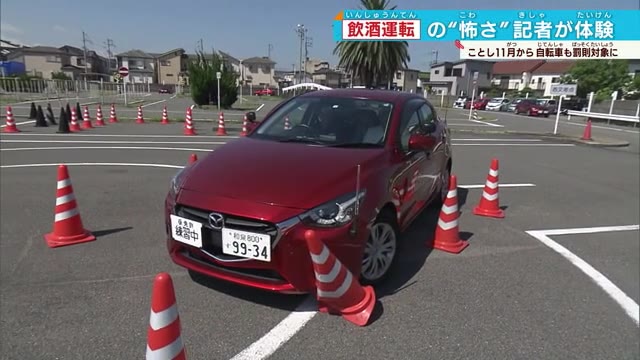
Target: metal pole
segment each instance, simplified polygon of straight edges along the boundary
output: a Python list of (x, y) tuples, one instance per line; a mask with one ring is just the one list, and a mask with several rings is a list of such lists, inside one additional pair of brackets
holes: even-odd
[(240, 80), (240, 101), (241, 105), (243, 101), (243, 92), (244, 78), (243, 63), (242, 65), (243, 60), (240, 60), (239, 62)]
[(560, 110), (562, 105), (562, 101), (564, 97), (562, 94), (561, 96), (559, 96), (558, 106), (558, 110), (556, 113), (556, 118), (554, 128), (554, 134), (557, 134), (558, 127), (560, 115), (561, 111)]
[(123, 80), (123, 86), (124, 102), (125, 108), (127, 105), (127, 84), (126, 77), (124, 77)]
[(587, 112), (591, 112), (591, 108), (594, 96), (594, 92), (591, 92), (589, 95), (589, 101), (587, 109)]
[(468, 120), (471, 121), (474, 104), (475, 96), (475, 91), (476, 93), (475, 85), (472, 91), (472, 95), (469, 112)]
[(220, 79), (218, 76), (217, 83), (217, 105), (218, 113), (220, 110)]

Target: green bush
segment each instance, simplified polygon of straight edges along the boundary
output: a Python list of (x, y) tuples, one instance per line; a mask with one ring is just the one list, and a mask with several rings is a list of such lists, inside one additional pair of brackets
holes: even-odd
[(237, 100), (237, 89), (236, 85), (237, 75), (222, 61), (221, 57), (216, 54), (205, 57), (204, 53), (198, 53), (196, 59), (189, 64), (189, 79), (191, 96), (196, 105), (200, 106), (212, 104), (217, 105), (218, 95), (218, 81), (215, 74), (222, 68), (220, 83), (220, 108), (229, 109)]

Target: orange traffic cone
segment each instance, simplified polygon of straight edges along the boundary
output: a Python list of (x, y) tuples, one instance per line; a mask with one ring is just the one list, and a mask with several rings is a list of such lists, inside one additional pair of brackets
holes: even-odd
[(81, 126), (82, 129), (89, 129), (93, 128), (93, 126), (91, 122), (91, 117), (90, 119), (89, 111), (87, 106), (85, 106), (83, 112), (83, 120)]
[(75, 108), (71, 108), (71, 114), (70, 131), (73, 132), (80, 132), (81, 130), (81, 128), (78, 122), (78, 120), (76, 110)]
[(118, 122), (115, 109), (115, 105), (113, 104), (111, 104), (110, 114), (109, 123), (116, 123)]
[(138, 106), (137, 114), (137, 118), (135, 122), (138, 124), (143, 124), (144, 122), (142, 107), (140, 106)]
[(17, 127), (13, 117), (12, 110), (11, 106), (7, 106), (6, 109), (6, 125), (3, 130), (4, 133), (16, 133), (21, 132)]
[(288, 117), (285, 117), (284, 122), (284, 130), (290, 130), (292, 127), (290, 121)]
[(189, 164), (195, 163), (198, 159), (197, 155), (195, 154), (191, 154), (189, 160)]
[(165, 125), (170, 123), (168, 117), (168, 115), (166, 105), (163, 107), (162, 118), (160, 124), (161, 124)]
[(445, 200), (442, 206), (436, 228), (433, 243), (427, 245), (432, 245), (432, 248), (456, 254), (459, 253), (467, 247), (469, 243), (459, 238), (459, 229), (458, 224), (459, 214), (457, 194), (457, 176), (451, 175), (449, 179), (449, 189)]
[(53, 231), (44, 235), (47, 245), (52, 248), (92, 241), (96, 239), (94, 235), (84, 228), (73, 191), (71, 180), (66, 165), (60, 165), (58, 169), (55, 215)]
[(504, 218), (506, 213), (500, 208), (499, 201), (499, 164), (498, 159), (492, 159), (490, 168), (479, 204), (479, 205), (474, 208), (473, 212), (475, 215), (499, 218)]
[(186, 351), (181, 336), (181, 324), (177, 306), (172, 278), (168, 273), (164, 272), (156, 275), (153, 285), (151, 303), (151, 307), (147, 338), (146, 359), (169, 360), (186, 360)]
[(186, 111), (185, 120), (184, 131), (184, 135), (190, 136), (197, 135), (197, 134), (193, 125), (192, 114), (192, 110), (189, 106)]
[(104, 126), (106, 125), (104, 121), (102, 112), (101, 105), (99, 105), (97, 106), (96, 115), (96, 126)]
[(218, 126), (217, 130), (216, 135), (220, 136), (224, 136), (227, 135), (226, 128), (225, 130), (224, 116), (223, 112), (220, 112), (219, 117)]
[(592, 140), (592, 134), (591, 136), (592, 128), (592, 122), (590, 118), (588, 118), (587, 121), (587, 123), (585, 127), (583, 135), (581, 138), (581, 140), (593, 141)]
[(246, 116), (246, 114), (243, 119), (242, 128), (240, 135), (241, 136), (247, 136), (248, 134), (248, 120)]
[(365, 326), (368, 322), (376, 303), (376, 297), (374, 289), (370, 286), (361, 286), (358, 281), (353, 275), (331, 252), (317, 237), (316, 232), (312, 230), (307, 230), (304, 235), (312, 259), (316, 282), (317, 294), (317, 299), (320, 305), (320, 311), (340, 314), (346, 320), (360, 326)]

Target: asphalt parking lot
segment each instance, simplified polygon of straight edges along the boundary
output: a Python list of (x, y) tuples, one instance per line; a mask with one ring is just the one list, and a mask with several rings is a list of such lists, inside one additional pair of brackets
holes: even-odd
[[(373, 359), (473, 358), (478, 359), (558, 358), (569, 359), (637, 359), (640, 355), (638, 336), (639, 266), (640, 166), (637, 154), (554, 139), (508, 134), (454, 133), (454, 172), (458, 177), (461, 210), (460, 229), (471, 245), (457, 256), (424, 248), (433, 231), (439, 209), (426, 210), (404, 236), (401, 256), (392, 278), (376, 292), (380, 301), (371, 325), (359, 329), (339, 317), (317, 314), (309, 297), (274, 295), (200, 278), (192, 280), (185, 270), (172, 264), (165, 250), (163, 203), (171, 177), (193, 152), (200, 158), (237, 135), (238, 129), (229, 130), (229, 137), (214, 136), (211, 123), (197, 122), (198, 136), (182, 136), (182, 122), (171, 125), (120, 123), (75, 134), (55, 135), (55, 127), (35, 128), (30, 124), (18, 125), (23, 133), (0, 135), (1, 190), (0, 256), (1, 320), (3, 329), (1, 358), (126, 359), (144, 356), (152, 280), (156, 273), (166, 271), (173, 275), (188, 359), (304, 359), (368, 358)], [(96, 241), (57, 249), (47, 248), (42, 235), (51, 230), (55, 197), (56, 166), (62, 162), (68, 164), (83, 223), (99, 237)], [(500, 205), (506, 207), (506, 219), (475, 217), (470, 211), (478, 203), (492, 157), (500, 159)], [(499, 128), (452, 117), (447, 115), (452, 128)], [(508, 119), (488, 122), (509, 127)]]

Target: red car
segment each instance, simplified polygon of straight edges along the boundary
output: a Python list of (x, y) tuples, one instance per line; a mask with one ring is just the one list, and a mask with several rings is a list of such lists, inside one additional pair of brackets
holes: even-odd
[(474, 100), (473, 109), (480, 110), (486, 110), (486, 107), (490, 100), (490, 98), (484, 98), (480, 99)]
[(305, 293), (315, 291), (315, 281), (311, 259), (303, 235), (307, 229), (315, 229), (320, 238), (350, 271), (364, 283), (375, 284), (386, 278), (396, 257), (399, 236), (426, 206), (433, 203), (440, 204), (446, 195), (452, 160), (449, 130), (445, 121), (439, 118), (434, 107), (422, 97), (410, 93), (374, 90), (337, 89), (307, 93), (279, 103), (260, 123), (255, 121), (255, 113), (248, 113), (246, 118), (257, 125), (249, 135), (230, 141), (203, 158), (179, 171), (172, 180), (165, 202), (166, 243), (171, 259), (194, 275), (200, 274), (251, 287), (282, 293)]
[(255, 91), (254, 90), (254, 95), (259, 96), (265, 95), (266, 96), (272, 96), (274, 93), (275, 92), (271, 89), (268, 88), (264, 89), (259, 89)]
[(529, 116), (540, 116), (549, 117), (549, 109), (544, 105), (539, 103), (535, 100), (529, 99), (522, 99), (516, 106), (515, 110), (515, 114), (526, 114)]

